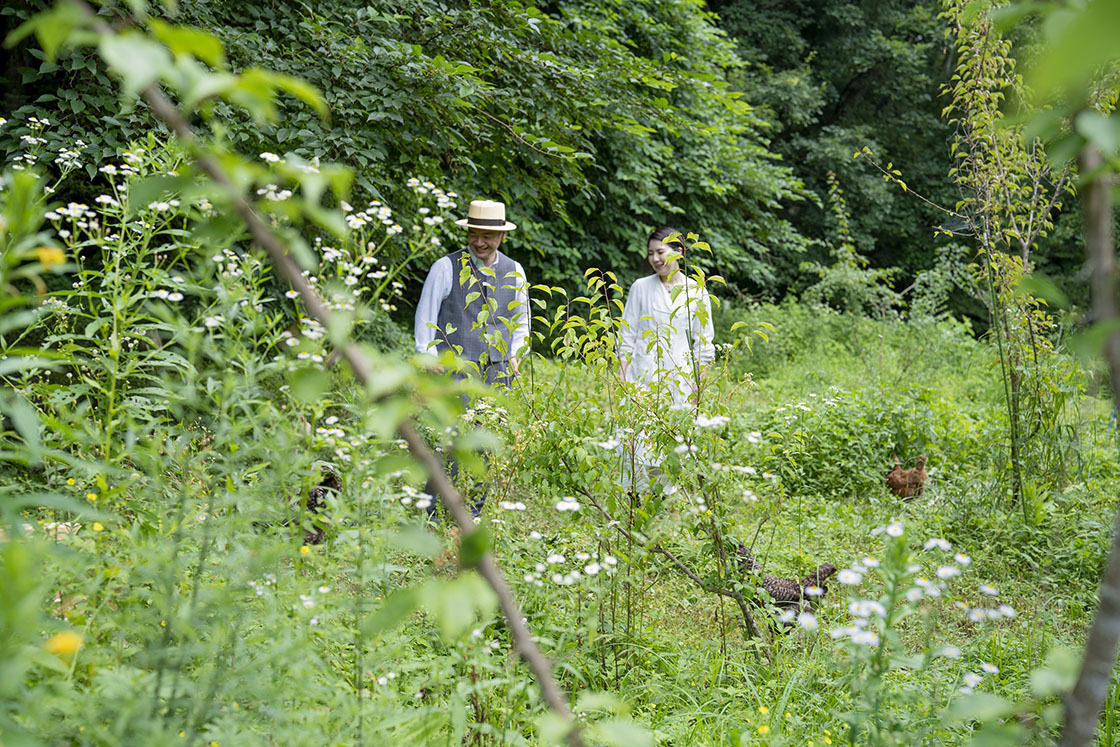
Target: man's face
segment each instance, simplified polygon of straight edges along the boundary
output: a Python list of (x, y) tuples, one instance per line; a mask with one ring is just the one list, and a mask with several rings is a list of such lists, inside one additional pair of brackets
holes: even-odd
[(468, 228), (468, 246), (473, 256), (487, 266), (491, 265), (495, 261), (498, 249), (505, 237), (505, 232), (472, 228)]
[(653, 270), (663, 281), (667, 281), (670, 274), (678, 268), (678, 261), (667, 262), (668, 257), (673, 254), (679, 253), (680, 247), (673, 245), (667, 245), (658, 240), (651, 240), (648, 245), (647, 259)]

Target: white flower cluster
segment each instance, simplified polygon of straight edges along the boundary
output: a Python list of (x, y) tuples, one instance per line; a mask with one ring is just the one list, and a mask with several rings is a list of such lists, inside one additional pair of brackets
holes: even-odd
[(978, 623), (986, 621), (998, 621), (1002, 619), (1011, 619), (1016, 618), (1017, 614), (1013, 607), (1007, 604), (1002, 604), (995, 608), (984, 608), (980, 607), (970, 608), (966, 608), (969, 621), (974, 623)]
[(173, 302), (178, 302), (183, 300), (184, 296), (181, 292), (175, 291), (169, 291), (165, 289), (158, 289), (149, 293), (149, 297), (156, 298)]
[(81, 166), (81, 151), (85, 149), (86, 145), (83, 140), (77, 140), (73, 149), (64, 146), (59, 149), (58, 156), (54, 159), (54, 163), (62, 169), (65, 170), (75, 169)]
[(287, 189), (281, 189), (277, 184), (267, 184), (265, 187), (257, 190), (256, 194), (263, 197), (267, 200), (276, 202), (289, 200), (292, 196), (292, 191)]
[(342, 201), (340, 205), (346, 215), (346, 221), (352, 230), (357, 230), (376, 221), (385, 226), (390, 235), (401, 232), (403, 228), (394, 222), (392, 209), (379, 201), (375, 200), (370, 202), (366, 210), (355, 212), (349, 203)]
[[(972, 694), (974, 690), (983, 680), (983, 675), (973, 672), (969, 672), (962, 676), (962, 684), (958, 691), (962, 694)], [(999, 667), (988, 662), (982, 662), (981, 669), (985, 674), (994, 675), (999, 673)]]
[(247, 585), (254, 590), (256, 596), (264, 596), (269, 586), (276, 586), (276, 576), (271, 573), (265, 573), (262, 581), (257, 581), (251, 580), (247, 582)]
[(399, 499), (401, 504), (406, 506), (413, 505), (420, 509), (428, 509), (433, 503), (433, 496), (425, 492), (420, 491), (406, 484), (401, 488), (405, 495)]
[(575, 561), (576, 567), (564, 572), (559, 568), (554, 568), (568, 562), (564, 555), (553, 552), (548, 555), (544, 563), (536, 563), (533, 572), (525, 574), (524, 580), (537, 586), (543, 586), (544, 574), (551, 572), (549, 579), (558, 586), (571, 586), (577, 582), (583, 577), (594, 577), (601, 573), (613, 574), (617, 565), (617, 559), (611, 555), (600, 556), (596, 553), (589, 553), (581, 552), (576, 554)]
[(580, 503), (573, 498), (567, 497), (555, 503), (556, 510), (562, 512), (577, 512), (580, 508)]
[(57, 220), (59, 216), (65, 216), (73, 219), (92, 218), (96, 217), (96, 213), (83, 203), (70, 202), (67, 206), (58, 208), (56, 212), (47, 213), (46, 217), (53, 220)]
[(459, 196), (453, 191), (446, 192), (436, 186), (430, 181), (420, 179), (420, 178), (413, 177), (407, 180), (406, 185), (411, 188), (419, 194), (431, 194), (437, 198), (437, 206), (441, 209), (453, 209), (458, 206), (454, 200)]
[(28, 167), (33, 166), (37, 163), (37, 156), (30, 153), (21, 153), (12, 157), (12, 168), (17, 171), (24, 170)]
[(711, 428), (713, 429), (725, 427), (730, 421), (730, 417), (726, 416), (718, 415), (709, 416), (704, 414), (699, 414), (695, 419), (695, 425), (700, 428)]
[(796, 619), (797, 624), (803, 629), (811, 632), (819, 629), (819, 622), (817, 618), (811, 611), (803, 610), (799, 612), (795, 610), (787, 609), (780, 612), (777, 616), (778, 621), (785, 624), (793, 623)]
[[(98, 231), (97, 213), (82, 203), (71, 202), (64, 207), (45, 213), (45, 217), (56, 224), (62, 222), (64, 218), (70, 219), (70, 226), (83, 230)], [(73, 235), (70, 229), (56, 227), (57, 233), (62, 239), (68, 239)]]
[(244, 277), (249, 273), (261, 267), (263, 263), (259, 259), (240, 254), (229, 248), (225, 248), (218, 254), (214, 255), (211, 259), (221, 267), (221, 277), (227, 279), (236, 279)]
[(873, 537), (885, 532), (888, 536), (896, 538), (902, 536), (904, 533), (904, 526), (899, 522), (892, 522), (891, 524), (885, 527), (881, 526), (875, 528), (870, 532)]
[(112, 164), (107, 164), (99, 168), (99, 171), (109, 177), (120, 175), (125, 176), (137, 175), (140, 172), (130, 164), (126, 163), (119, 166)]

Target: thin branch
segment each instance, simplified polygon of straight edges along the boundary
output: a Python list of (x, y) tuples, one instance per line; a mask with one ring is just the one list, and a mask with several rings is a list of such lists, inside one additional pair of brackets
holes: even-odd
[[(551, 663), (535, 643), (513, 595), (491, 554), (486, 552), (475, 568), (496, 594), (517, 651), (536, 677), (546, 704), (570, 725), (566, 740), (574, 747), (581, 747), (582, 741), (565, 699), (553, 675)], [(200, 152), (196, 159), (196, 165), (227, 193), (234, 209), (248, 227), (255, 243), (265, 250), (281, 275), (298, 292), (310, 315), (327, 328), (331, 327), (331, 314), (317, 293), (304, 278), (301, 270), (283, 243), (263, 222), (215, 159)], [(406, 442), (416, 459), (424, 464), (432, 478), (446, 511), (452, 516), (465, 535), (477, 530), (462, 498), (445, 473), (443, 466), (416, 431), (409, 420), (398, 426), (398, 433)], [(181, 111), (152, 83), (140, 92), (157, 118), (163, 121), (184, 144), (197, 145), (198, 141)], [(374, 371), (364, 354), (352, 341), (347, 341), (338, 348), (360, 382), (367, 387), (374, 382)], [(109, 26), (95, 17), (89, 6), (85, 6), (97, 32), (103, 35), (115, 33)]]
[[(1111, 552), (1101, 580), (1098, 611), (1087, 639), (1079, 678), (1073, 690), (1066, 698), (1065, 726), (1060, 743), (1062, 747), (1087, 747), (1093, 743), (1103, 703), (1108, 693), (1120, 635), (1120, 513), (1118, 513)], [(1081, 188), (1087, 255), (1092, 271), (1091, 279), (1092, 301), (1096, 325), (1114, 325), (1118, 317), (1115, 280), (1116, 262), (1116, 246), (1113, 234), (1110, 195), (1113, 181), (1111, 177), (1095, 173), (1104, 167), (1104, 159), (1095, 146), (1089, 144), (1081, 154), (1079, 171), (1088, 182)], [(1114, 402), (1120, 402), (1120, 331), (1112, 331), (1106, 339), (1104, 355), (1109, 368)]]
[[(708, 584), (692, 569), (670, 551), (659, 545), (648, 546), (649, 551), (663, 555), (667, 558), (692, 581), (706, 592), (728, 597), (736, 601), (744, 617), (744, 623), (750, 636), (766, 643), (765, 637), (757, 626), (748, 608), (747, 602), (739, 591), (734, 589), (725, 589)], [(642, 545), (646, 544), (637, 537), (611, 516), (610, 512), (598, 501), (592, 492), (583, 486), (574, 486), (575, 490), (585, 497), (602, 515), (608, 519), (609, 525), (614, 527), (627, 539)]]
[(889, 180), (894, 182), (903, 188), (905, 192), (915, 197), (935, 209), (941, 212), (964, 221), (969, 222), (967, 217), (953, 210), (946, 208), (927, 198), (912, 189), (894, 174), (883, 167), (871, 156), (862, 151), (859, 155), (869, 162), (872, 166), (878, 170)]

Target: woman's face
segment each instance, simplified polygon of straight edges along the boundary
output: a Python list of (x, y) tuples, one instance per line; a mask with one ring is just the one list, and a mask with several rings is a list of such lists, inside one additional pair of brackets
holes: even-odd
[(670, 262), (666, 260), (670, 255), (681, 253), (678, 245), (666, 245), (660, 240), (649, 240), (647, 258), (654, 271), (663, 281), (667, 281), (671, 273), (678, 268), (678, 261), (674, 260)]

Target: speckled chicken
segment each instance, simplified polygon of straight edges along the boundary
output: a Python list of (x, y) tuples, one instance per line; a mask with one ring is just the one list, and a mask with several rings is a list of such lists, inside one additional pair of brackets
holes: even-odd
[[(825, 583), (837, 570), (833, 563), (825, 562), (811, 573), (799, 580), (779, 578), (768, 574), (763, 574), (762, 588), (770, 595), (776, 607), (800, 609), (804, 606), (812, 606), (814, 602), (825, 594), (827, 590)], [(740, 569), (745, 573), (761, 573), (762, 569), (754, 555), (743, 543), (739, 543), (738, 551)], [(820, 594), (807, 594), (805, 590), (812, 587), (820, 588)]]
[(887, 474), (886, 479), (888, 487), (894, 494), (905, 499), (912, 498), (920, 495), (923, 491), (927, 476), (925, 468), (928, 458), (924, 455), (920, 455), (916, 458), (914, 468), (904, 470), (900, 461), (896, 455), (892, 455), (895, 463), (891, 471)]

